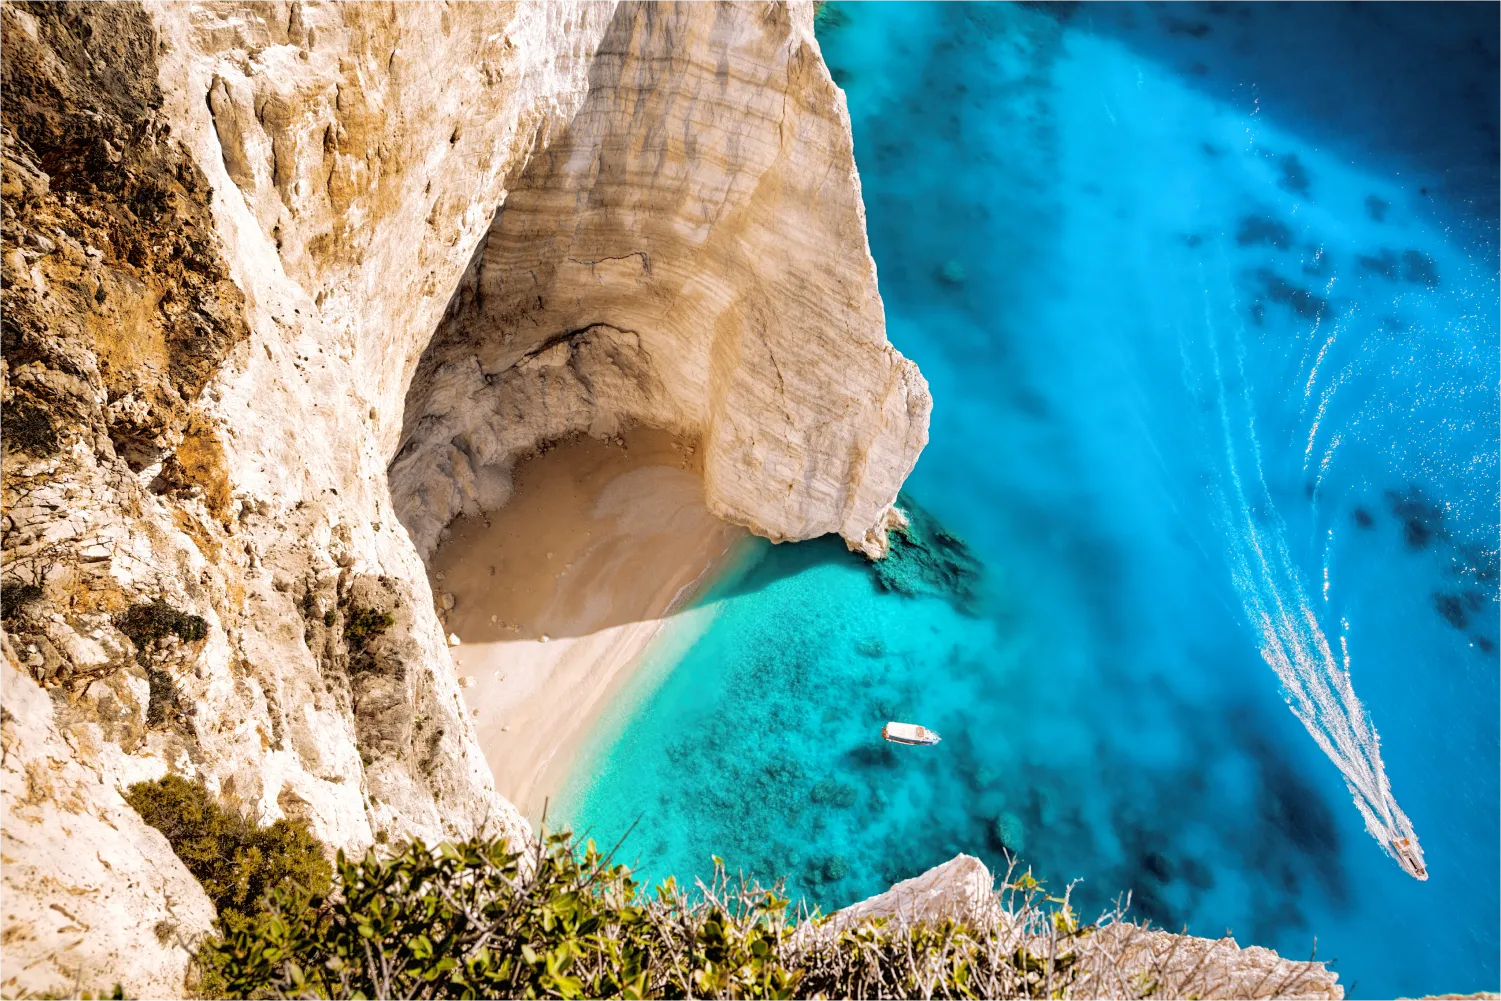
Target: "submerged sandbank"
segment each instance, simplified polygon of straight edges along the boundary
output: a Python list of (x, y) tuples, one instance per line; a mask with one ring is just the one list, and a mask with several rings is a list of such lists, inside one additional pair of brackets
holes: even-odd
[(470, 679), (465, 695), (499, 791), (535, 822), (547, 798), (557, 796), (579, 747), (601, 711), (676, 611), (704, 585), (745, 530), (717, 519), (704, 507), (701, 471), (691, 443), (654, 429), (635, 429), (613, 443), (585, 437), (561, 443), (517, 466), (514, 492), (502, 510), (456, 520), (428, 566), (440, 609), (447, 594), (455, 604), (445, 613), (448, 630), (463, 641), (453, 652), (457, 673)]

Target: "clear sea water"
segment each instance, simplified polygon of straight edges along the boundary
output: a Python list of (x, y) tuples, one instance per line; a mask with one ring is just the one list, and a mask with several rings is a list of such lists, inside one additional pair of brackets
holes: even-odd
[[(706, 631), (656, 662), (598, 732), (558, 813), (605, 843), (637, 824), (619, 853), (651, 877), (708, 875), (714, 855), (832, 910), (966, 851), (1003, 870), (1008, 848), (1055, 888), (1077, 878), (1076, 899), (1098, 909), (1128, 890), (1137, 916), (1198, 933), (1334, 960), (1354, 998), (1497, 988), (1498, 944), (1498, 533), (1497, 6), (834, 4), (825, 8), (819, 41), (847, 96), (891, 340), (924, 370), (935, 398), (931, 441), (907, 487), (911, 497), (970, 545), (984, 567), (978, 604), (887, 593), (838, 540), (758, 547), (699, 604)], [(1370, 834), (1347, 778), (1377, 814), (1396, 803), (1420, 837), (1432, 879), (1410, 879)], [(945, 735), (936, 749), (897, 748), (878, 739), (886, 719), (920, 721)]]

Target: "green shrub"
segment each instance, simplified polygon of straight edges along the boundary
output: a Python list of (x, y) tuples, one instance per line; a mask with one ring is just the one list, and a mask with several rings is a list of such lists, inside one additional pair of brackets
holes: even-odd
[(181, 711), (178, 689), (170, 675), (166, 672), (153, 667), (147, 667), (149, 692), (146, 722), (148, 727), (158, 727), (175, 720)]
[(0, 423), (0, 434), (7, 444), (38, 457), (46, 457), (58, 450), (60, 439), (52, 418), (44, 407), (32, 400), (18, 400), (8, 407)]
[(196, 642), (207, 637), (207, 622), (201, 616), (185, 613), (160, 598), (149, 602), (135, 605), (114, 620), (117, 628), (131, 639), (140, 654), (145, 652), (153, 641), (174, 634), (186, 642)]
[(1233, 944), (1177, 939), (1124, 920), (1120, 909), (1082, 927), (1064, 897), (1048, 897), (1030, 874), (1005, 879), (999, 892), (956, 918), (918, 922), (792, 914), (781, 891), (727, 878), (718, 858), (714, 882), (689, 895), (669, 879), (650, 893), (589, 841), (577, 852), (569, 834), (547, 836), (524, 856), (500, 840), (477, 839), (430, 849), (419, 841), (350, 860), (340, 851), (333, 874), (306, 830), (283, 821), (263, 829), (218, 806), (200, 785), (171, 777), (130, 787), (128, 798), (149, 822), (161, 829), (219, 908), (218, 935), (195, 952), (201, 996), (257, 998), (695, 997), (704, 998), (873, 997), (985, 997), (989, 998), (1321, 996), (1328, 976), (1316, 963), (1290, 963), (1242, 982), (1228, 980), (1224, 961), (1211, 961), (1204, 948), (1236, 951)]
[(394, 617), (391, 613), (367, 608), (355, 608), (350, 611), (343, 632), (346, 643), (353, 649), (362, 649), (369, 640), (382, 633), (395, 623)]
[(8, 619), (15, 617), (23, 607), (41, 598), (44, 591), (39, 584), (17, 580), (9, 580), (0, 585), (0, 615)]
[(339, 855), (335, 892), (307, 907), (300, 898), (273, 893), (266, 914), (232, 929), (199, 952), (199, 963), (216, 971), (228, 996), (333, 998), (622, 997), (784, 998), (798, 996), (958, 996), (1057, 997), (1071, 983), (1078, 956), (1069, 944), (1088, 935), (1063, 908), (1014, 913), (974, 926), (949, 921), (923, 926), (871, 921), (845, 927), (814, 917), (797, 924), (778, 891), (727, 879), (721, 864), (715, 881), (690, 898), (669, 879), (651, 894), (588, 842), (578, 854), (564, 834), (549, 836), (532, 856), (510, 852), (504, 841), (478, 840), (429, 849), (418, 841), (391, 858), (369, 853), (357, 864)]
[(500, 840), (477, 840), (430, 849), (418, 841), (391, 858), (370, 853), (358, 863), (339, 856), (337, 891), (310, 909), (274, 893), (267, 913), (203, 948), (199, 961), (218, 970), (231, 996), (391, 997), (792, 997), (799, 977), (778, 958), (789, 929), (782, 917), (787, 902), (769, 891), (747, 891), (736, 910), (690, 905), (669, 881), (650, 900), (642, 896), (627, 867), (608, 863), (590, 841), (581, 856), (572, 852), (568, 835), (552, 835), (535, 856), (521, 857)]
[(227, 933), (251, 925), (262, 911), (267, 892), (276, 888), (282, 909), (330, 891), (332, 871), (321, 846), (302, 823), (280, 820), (262, 827), (237, 812), (222, 807), (202, 785), (171, 774), (157, 781), (137, 783), (128, 788), (125, 798), (149, 824), (163, 833), (187, 868), (196, 877), (217, 909), (221, 929)]

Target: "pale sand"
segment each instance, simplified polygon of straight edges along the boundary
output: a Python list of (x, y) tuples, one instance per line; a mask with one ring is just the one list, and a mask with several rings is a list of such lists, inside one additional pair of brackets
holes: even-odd
[(459, 674), (474, 679), (464, 691), (499, 791), (535, 822), (547, 798), (555, 800), (592, 725), (670, 619), (706, 582), (745, 530), (717, 520), (704, 506), (701, 473), (686, 444), (658, 430), (640, 429), (625, 434), (626, 448), (587, 437), (567, 442), (517, 466), (514, 492), (503, 508), (482, 517), (457, 519), (428, 566), (435, 596), (453, 594), (456, 606), (446, 614), (447, 629), (463, 641), (452, 653)]

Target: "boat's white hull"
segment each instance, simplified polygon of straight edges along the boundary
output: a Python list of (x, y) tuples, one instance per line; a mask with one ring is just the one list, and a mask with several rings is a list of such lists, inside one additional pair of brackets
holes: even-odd
[(923, 727), (911, 724), (889, 723), (882, 728), (882, 736), (886, 741), (913, 746), (930, 746), (938, 744), (942, 738), (938, 734)]

